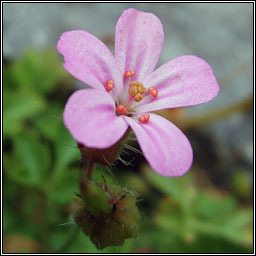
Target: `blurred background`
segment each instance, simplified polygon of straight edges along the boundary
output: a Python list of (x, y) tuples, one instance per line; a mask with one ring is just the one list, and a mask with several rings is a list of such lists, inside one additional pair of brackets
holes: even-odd
[[(253, 3), (245, 3), (70, 3), (3, 3), (3, 10), (3, 144), (3, 250), (7, 253), (36, 253), (43, 252), (84, 253), (110, 252), (118, 253), (251, 253), (253, 249), (253, 72)], [(158, 66), (175, 57), (186, 54), (195, 55), (204, 59), (210, 64), (221, 87), (219, 95), (208, 103), (193, 107), (159, 111), (157, 112), (175, 123), (188, 136), (194, 151), (194, 162), (190, 171), (184, 177), (170, 178), (161, 177), (151, 170), (143, 156), (132, 151), (123, 156), (124, 161), (132, 162), (128, 167), (119, 161), (111, 170), (97, 165), (94, 177), (95, 181), (103, 174), (114, 183), (121, 184), (139, 193), (138, 207), (141, 213), (141, 219), (138, 238), (128, 239), (123, 246), (106, 248), (100, 252), (81, 231), (69, 246), (62, 247), (74, 227), (73, 216), (80, 202), (73, 192), (78, 192), (78, 172), (80, 164), (80, 154), (76, 144), (64, 126), (62, 120), (62, 113), (66, 101), (73, 91), (86, 86), (72, 77), (62, 67), (63, 60), (56, 50), (56, 44), (63, 31), (78, 29), (86, 30), (97, 36), (113, 51), (114, 43), (115, 24), (123, 11), (130, 7), (156, 14), (163, 23), (165, 34), (164, 48)], [(139, 149), (136, 141), (129, 145)]]

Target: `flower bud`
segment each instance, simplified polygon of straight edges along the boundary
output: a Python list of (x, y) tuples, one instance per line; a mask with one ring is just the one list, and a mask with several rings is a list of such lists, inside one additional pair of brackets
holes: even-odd
[[(87, 205), (82, 206), (78, 211), (75, 216), (75, 221), (82, 229), (85, 235), (88, 235), (97, 248), (98, 249), (102, 249), (108, 246), (118, 246), (123, 244), (125, 239), (130, 238), (134, 238), (137, 236), (139, 216), (139, 212), (136, 203), (136, 195), (132, 192), (124, 188), (114, 185), (108, 187), (108, 192), (109, 198), (108, 203), (111, 209), (107, 212), (102, 210), (100, 215), (98, 211), (96, 216)], [(103, 184), (98, 184), (100, 188), (104, 188)], [(95, 201), (98, 200), (94, 198)]]
[(111, 207), (109, 203), (108, 204), (109, 198), (106, 192), (102, 189), (101, 184), (96, 184), (93, 182), (87, 179), (86, 183), (82, 183), (81, 186), (81, 195), (86, 205), (90, 211), (94, 216), (98, 216), (103, 213), (108, 213), (111, 209)]

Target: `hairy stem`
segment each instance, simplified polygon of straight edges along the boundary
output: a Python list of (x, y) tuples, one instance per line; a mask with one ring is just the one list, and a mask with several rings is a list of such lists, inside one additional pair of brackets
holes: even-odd
[(87, 179), (90, 180), (91, 180), (93, 172), (94, 167), (94, 163), (89, 161), (87, 167)]
[(87, 182), (85, 181), (91, 180), (93, 172), (94, 167), (94, 163), (88, 160), (86, 163), (85, 168), (81, 168), (80, 173), (80, 188), (81, 194), (82, 192), (85, 188)]

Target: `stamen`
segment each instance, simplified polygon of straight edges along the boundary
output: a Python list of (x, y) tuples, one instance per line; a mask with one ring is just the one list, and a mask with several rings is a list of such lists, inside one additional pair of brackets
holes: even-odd
[(140, 116), (138, 120), (142, 123), (147, 123), (149, 121), (150, 117), (150, 115), (148, 114), (144, 114)]
[(140, 102), (144, 97), (143, 98), (143, 94), (139, 93), (137, 93), (135, 97), (134, 96), (134, 100), (137, 102)]
[(143, 93), (144, 91), (144, 87), (139, 85), (137, 88), (138, 88), (139, 93)]
[(137, 86), (130, 86), (129, 91), (129, 95), (134, 97), (135, 96), (137, 95), (138, 91)]
[(125, 108), (122, 104), (118, 104), (120, 105), (117, 105), (116, 109), (118, 113), (122, 114), (123, 115), (127, 114), (128, 110), (127, 112), (127, 108)]
[(131, 70), (129, 70), (125, 72), (124, 75), (125, 78), (130, 78), (134, 76), (135, 75), (135, 71)]
[(157, 97), (158, 95), (158, 90), (152, 87), (151, 86), (148, 90), (150, 95), (154, 97)]
[(141, 82), (133, 81), (129, 83), (129, 94), (131, 97), (135, 97), (133, 98), (136, 102), (140, 102), (144, 97), (144, 95), (147, 91), (147, 90), (143, 85)]
[(141, 82), (137, 82), (139, 87), (140, 87), (144, 88), (142, 83)]
[(128, 109), (129, 112), (134, 110), (134, 106), (133, 106)]
[(129, 84), (130, 88), (132, 86), (137, 86), (138, 84), (138, 82), (136, 81), (131, 81)]
[(113, 89), (114, 85), (114, 81), (112, 80), (108, 80), (106, 83), (105, 87), (107, 92), (111, 91)]

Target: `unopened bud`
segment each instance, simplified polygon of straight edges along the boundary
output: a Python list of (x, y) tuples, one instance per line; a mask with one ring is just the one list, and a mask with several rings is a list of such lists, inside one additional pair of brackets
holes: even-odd
[(88, 180), (81, 184), (81, 190), (82, 198), (92, 214), (95, 216), (98, 216), (103, 213), (107, 213), (110, 211), (111, 207), (108, 202), (109, 198), (106, 192), (102, 187), (101, 184), (97, 184), (92, 181)]
[[(95, 245), (98, 249), (102, 249), (108, 246), (119, 246), (123, 244), (125, 239), (129, 238), (133, 238), (137, 236), (139, 218), (140, 218), (138, 209), (136, 205), (136, 194), (124, 188), (114, 185), (108, 187), (108, 193), (109, 199), (108, 203), (110, 207), (110, 211), (107, 213), (103, 211), (97, 216), (92, 213), (87, 205), (81, 207), (78, 211), (75, 216), (75, 220), (77, 224), (81, 227), (84, 233), (89, 236), (91, 240)], [(103, 182), (99, 187), (104, 187)], [(96, 198), (93, 200), (97, 200)]]

